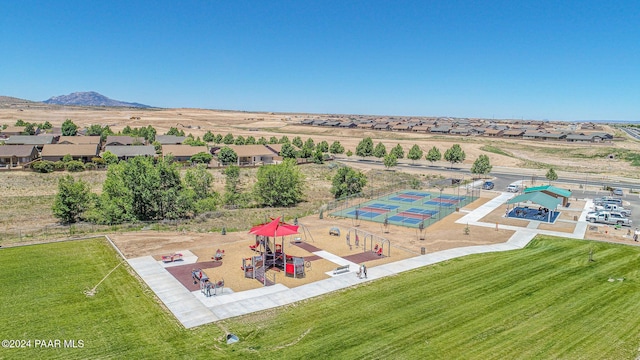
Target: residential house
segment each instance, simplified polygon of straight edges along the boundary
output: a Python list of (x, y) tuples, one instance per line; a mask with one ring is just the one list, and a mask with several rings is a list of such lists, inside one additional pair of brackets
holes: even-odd
[(100, 144), (101, 142), (101, 137), (99, 136), (60, 136), (60, 137), (57, 142), (57, 144)]
[(387, 123), (376, 123), (373, 127), (374, 130), (387, 130), (387, 131), (391, 129), (391, 125), (390, 125)]
[(177, 145), (181, 144), (186, 140), (186, 136), (166, 135), (157, 135), (155, 139), (155, 141), (159, 142), (162, 145)]
[(420, 125), (412, 127), (412, 132), (429, 132), (431, 128), (431, 125)]
[(134, 157), (140, 156), (155, 157), (156, 155), (155, 146), (151, 145), (133, 146), (123, 145), (110, 145), (105, 147), (105, 152), (109, 151), (110, 152), (117, 156), (119, 160), (127, 160)]
[[(280, 152), (276, 153), (268, 147), (263, 145), (230, 145), (229, 147), (237, 154), (238, 158), (237, 166), (251, 166), (275, 163), (275, 158)], [(269, 144), (272, 145), (281, 145), (279, 144)]]
[(504, 131), (502, 135), (503, 137), (514, 138), (520, 138), (524, 135), (525, 131), (526, 130), (520, 129), (511, 129)]
[(25, 130), (25, 126), (9, 126), (5, 129), (0, 131), (0, 138), (6, 138), (17, 135), (22, 135)]
[(450, 132), (451, 128), (451, 126), (447, 125), (440, 125), (442, 126), (437, 126), (431, 127), (430, 132), (433, 133), (443, 134), (447, 134)]
[(52, 135), (38, 135), (40, 136), (32, 135), (14, 135), (4, 141), (6, 145), (31, 145), (35, 146), (40, 151), (42, 151), (43, 147), (48, 144), (55, 144), (56, 137)]
[(356, 128), (357, 126), (357, 124), (353, 121), (344, 121), (346, 122), (342, 122), (339, 126), (341, 128)]
[(92, 158), (98, 156), (99, 148), (99, 144), (46, 144), (41, 152), (41, 156), (43, 160), (54, 161), (62, 160), (66, 155), (70, 155), (74, 160), (78, 160), (84, 162), (90, 162)]
[(392, 128), (393, 131), (410, 131), (412, 130), (412, 126), (408, 123), (399, 123), (401, 124), (394, 125)]
[(39, 153), (37, 149), (34, 145), (4, 145), (0, 147), (0, 167), (9, 167), (20, 166), (24, 164), (28, 163), (38, 158)]
[(191, 156), (202, 152), (209, 153), (207, 146), (201, 146), (179, 145), (162, 145), (162, 157), (172, 156), (175, 161), (183, 162), (190, 161)]
[(136, 138), (129, 136), (119, 136), (111, 135), (106, 137), (105, 146), (122, 146), (141, 145), (145, 145), (145, 138)]

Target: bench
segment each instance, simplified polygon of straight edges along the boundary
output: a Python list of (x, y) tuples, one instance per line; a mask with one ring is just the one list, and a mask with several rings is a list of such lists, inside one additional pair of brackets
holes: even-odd
[(343, 265), (345, 266), (340, 266), (335, 269), (334, 268), (333, 274), (335, 275), (340, 274), (345, 272), (349, 272), (349, 265)]

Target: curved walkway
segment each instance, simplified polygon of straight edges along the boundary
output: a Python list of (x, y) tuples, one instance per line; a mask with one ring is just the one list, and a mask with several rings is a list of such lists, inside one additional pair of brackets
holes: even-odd
[[(505, 225), (500, 228), (516, 231), (506, 243), (474, 246), (445, 250), (369, 268), (367, 279), (361, 279), (349, 272), (323, 280), (293, 288), (288, 288), (281, 284), (235, 293), (225, 288), (221, 295), (206, 297), (198, 291), (190, 292), (166, 271), (162, 265), (150, 257), (145, 257), (127, 260), (132, 267), (157, 295), (160, 299), (187, 329), (216, 321), (282, 306), (353, 286), (366, 281), (370, 281), (467, 255), (520, 249), (527, 245), (537, 234), (583, 239), (587, 226), (585, 219), (586, 213), (592, 204), (588, 200), (573, 233), (568, 233)], [(514, 194), (510, 193), (501, 193), (500, 195), (468, 213), (455, 222), (474, 226), (493, 227), (496, 225), (479, 221), (484, 217), (506, 202)], [(321, 256), (341, 265), (350, 264), (349, 261), (323, 251)]]

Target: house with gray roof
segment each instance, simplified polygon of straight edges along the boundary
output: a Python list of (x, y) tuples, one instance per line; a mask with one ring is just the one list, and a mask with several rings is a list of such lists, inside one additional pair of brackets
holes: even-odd
[(166, 135), (157, 135), (155, 139), (155, 141), (159, 142), (162, 145), (176, 145), (181, 144), (186, 140), (186, 136)]
[(56, 140), (56, 137), (52, 135), (39, 135), (37, 136), (33, 135), (14, 135), (4, 141), (6, 145), (34, 145), (39, 150), (43, 149), (44, 145), (50, 144), (54, 144)]

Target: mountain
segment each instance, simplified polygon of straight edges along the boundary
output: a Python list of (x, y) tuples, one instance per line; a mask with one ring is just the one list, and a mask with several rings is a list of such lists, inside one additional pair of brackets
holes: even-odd
[(124, 107), (150, 108), (152, 106), (136, 103), (132, 103), (115, 100), (109, 98), (96, 92), (90, 91), (92, 92), (77, 92), (67, 95), (55, 96), (42, 102), (49, 104), (65, 105), (88, 106)]

